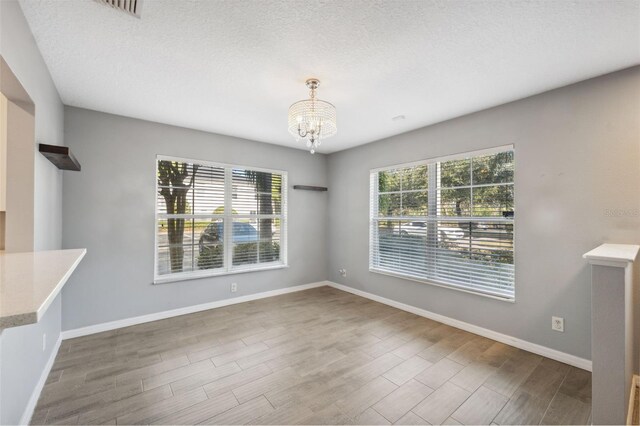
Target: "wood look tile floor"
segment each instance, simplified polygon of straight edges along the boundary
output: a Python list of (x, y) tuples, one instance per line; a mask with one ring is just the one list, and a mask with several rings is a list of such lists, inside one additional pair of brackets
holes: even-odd
[(591, 420), (591, 373), (375, 302), (328, 287), (320, 288), (244, 303), (63, 341), (31, 422), (35, 424), (447, 424), (585, 424)]

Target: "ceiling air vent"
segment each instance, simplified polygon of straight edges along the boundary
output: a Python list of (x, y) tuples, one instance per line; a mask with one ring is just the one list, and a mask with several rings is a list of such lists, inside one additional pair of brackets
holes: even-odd
[(140, 11), (142, 0), (95, 0), (100, 3), (108, 5), (114, 8), (139, 18), (140, 16)]

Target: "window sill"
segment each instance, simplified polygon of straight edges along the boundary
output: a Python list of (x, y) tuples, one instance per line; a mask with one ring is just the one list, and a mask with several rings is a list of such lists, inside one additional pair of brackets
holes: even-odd
[(194, 273), (189, 272), (185, 273), (159, 277), (154, 278), (153, 284), (161, 284), (184, 281), (200, 279), (245, 273), (256, 272), (289, 268), (289, 264), (272, 264), (267, 266), (256, 268), (239, 268), (228, 271), (210, 272), (204, 271), (202, 274), (201, 271)]
[(426, 284), (467, 293), (505, 302), (515, 303), (515, 296), (511, 298), (499, 296), (492, 294), (475, 291), (453, 284), (425, 279), (421, 279), (416, 277), (379, 269), (369, 267), (369, 271), (373, 273), (389, 276)]

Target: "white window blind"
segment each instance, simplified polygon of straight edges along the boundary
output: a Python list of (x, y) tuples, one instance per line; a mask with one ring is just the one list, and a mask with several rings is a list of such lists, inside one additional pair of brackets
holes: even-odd
[(171, 281), (245, 271), (283, 267), (287, 263), (286, 241), (286, 172), (225, 165), (200, 161), (158, 156), (157, 161), (155, 282)]
[(374, 170), (370, 173), (370, 270), (436, 284), (510, 300), (514, 299), (514, 157), (512, 146)]

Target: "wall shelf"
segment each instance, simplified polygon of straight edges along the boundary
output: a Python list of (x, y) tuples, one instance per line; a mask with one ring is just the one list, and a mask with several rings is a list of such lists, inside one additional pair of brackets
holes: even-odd
[(81, 166), (68, 147), (55, 145), (39, 144), (39, 152), (43, 154), (48, 159), (59, 169), (64, 170), (81, 171)]
[(314, 186), (302, 185), (294, 185), (293, 188), (299, 190), (319, 191), (326, 191), (329, 190), (325, 187)]

